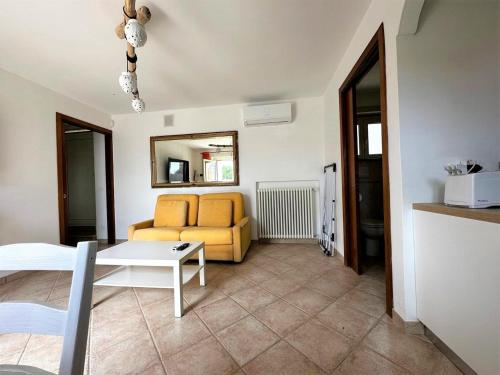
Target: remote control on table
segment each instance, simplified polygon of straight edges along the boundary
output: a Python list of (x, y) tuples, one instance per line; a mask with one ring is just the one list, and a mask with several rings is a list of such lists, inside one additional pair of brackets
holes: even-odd
[(174, 246), (172, 250), (175, 251), (181, 251), (187, 248), (188, 246), (189, 248), (190, 243), (186, 243), (188, 242), (175, 246)]

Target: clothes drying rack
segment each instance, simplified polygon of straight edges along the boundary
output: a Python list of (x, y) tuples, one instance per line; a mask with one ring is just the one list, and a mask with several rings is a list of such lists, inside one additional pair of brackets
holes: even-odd
[(335, 250), (336, 236), (336, 220), (335, 222), (336, 204), (335, 200), (336, 194), (336, 164), (332, 163), (324, 167), (324, 199), (323, 212), (322, 231), (320, 239), (320, 245), (325, 255), (332, 256)]

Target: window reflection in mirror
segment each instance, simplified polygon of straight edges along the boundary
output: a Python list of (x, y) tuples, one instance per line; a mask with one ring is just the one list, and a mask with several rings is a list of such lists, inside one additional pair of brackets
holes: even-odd
[(183, 135), (151, 137), (152, 174), (152, 187), (168, 187), (216, 185), (238, 185), (238, 177), (237, 132), (223, 132), (219, 133), (207, 133)]

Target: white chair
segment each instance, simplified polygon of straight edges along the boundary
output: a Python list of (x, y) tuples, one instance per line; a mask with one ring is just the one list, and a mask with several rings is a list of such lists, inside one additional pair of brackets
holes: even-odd
[[(72, 282), (69, 299), (68, 310), (63, 310), (47, 304), (24, 301), (9, 301), (0, 303), (0, 333), (27, 333), (64, 336), (62, 353), (59, 370), (59, 374), (66, 375), (82, 374), (84, 370), (89, 321), (91, 304), (97, 242), (79, 242), (76, 248), (46, 244), (17, 244), (0, 246), (0, 270), (10, 270), (14, 271), (29, 270), (50, 270), (73, 271)], [(50, 374), (46, 371), (30, 366), (0, 365), (0, 374)]]

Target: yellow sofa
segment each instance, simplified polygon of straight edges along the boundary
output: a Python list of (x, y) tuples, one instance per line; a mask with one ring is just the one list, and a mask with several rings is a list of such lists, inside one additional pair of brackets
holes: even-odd
[(249, 218), (244, 216), (244, 200), (241, 193), (215, 193), (202, 195), (188, 194), (167, 194), (158, 196), (155, 211), (154, 219), (130, 225), (128, 229), (128, 240), (165, 240), (190, 242), (191, 241), (205, 241), (206, 258), (210, 260), (221, 260), (238, 262), (242, 261), (250, 245), (251, 238)]

